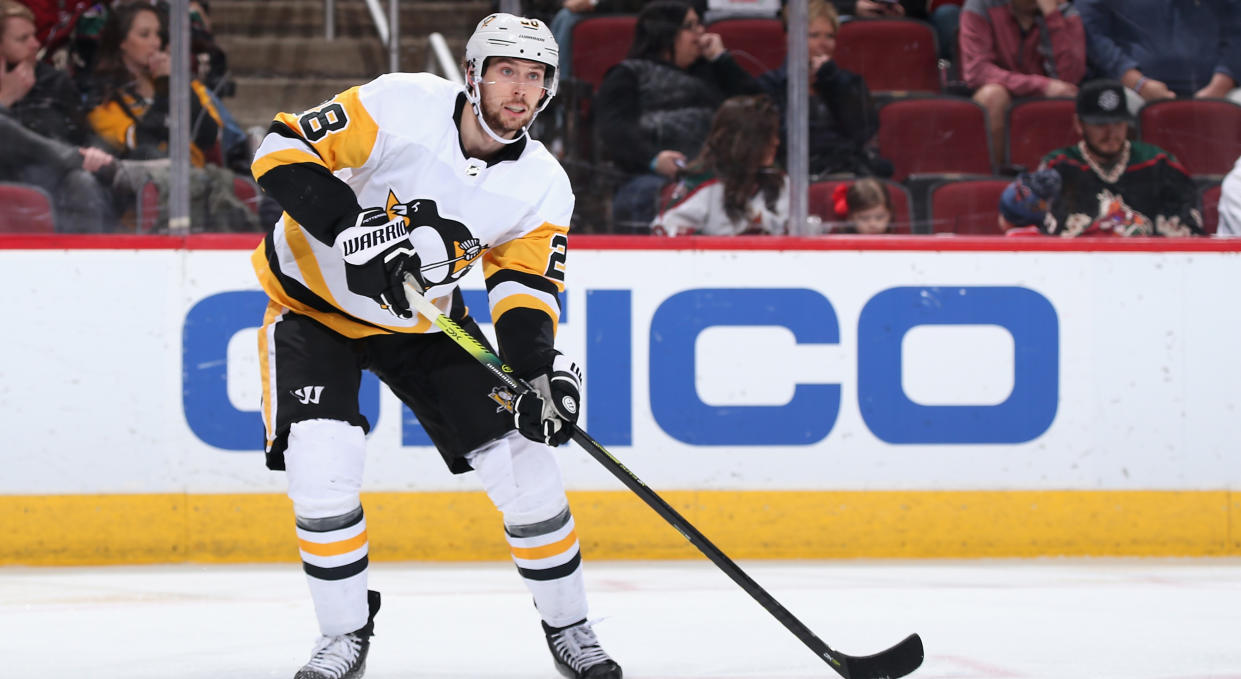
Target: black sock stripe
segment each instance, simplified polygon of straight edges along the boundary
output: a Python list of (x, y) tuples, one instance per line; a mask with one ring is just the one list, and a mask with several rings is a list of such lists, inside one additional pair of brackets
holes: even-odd
[(530, 580), (539, 581), (547, 581), (559, 579), (570, 575), (580, 567), (581, 561), (580, 550), (567, 562), (561, 565), (545, 569), (529, 569), (518, 566), (517, 569), (522, 577)]
[(296, 523), (298, 528), (308, 531), (317, 532), (328, 532), (343, 529), (356, 525), (362, 521), (364, 515), (362, 507), (360, 506), (342, 515), (318, 518), (310, 518), (296, 517)]
[(303, 570), (312, 577), (323, 580), (334, 581), (346, 579), (364, 571), (368, 566), (369, 561), (367, 556), (363, 556), (360, 560), (342, 566), (325, 568), (303, 562)]

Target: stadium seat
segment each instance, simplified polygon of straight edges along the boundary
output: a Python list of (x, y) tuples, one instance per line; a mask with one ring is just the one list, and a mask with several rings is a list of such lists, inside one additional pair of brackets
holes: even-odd
[(586, 18), (575, 25), (572, 32), (572, 78), (587, 84), (592, 92), (597, 89), (608, 69), (624, 59), (632, 44), (636, 23), (636, 15), (607, 15)]
[(1201, 193), (1203, 228), (1207, 234), (1212, 235), (1217, 234), (1219, 219), (1219, 204), (1221, 196), (1222, 184), (1215, 184), (1204, 189)]
[[(825, 222), (837, 222), (841, 219), (835, 214), (833, 203), (833, 194), (839, 184), (850, 184), (853, 180), (843, 179), (841, 180), (825, 180), (811, 183), (808, 188), (808, 213), (819, 217)], [(910, 195), (906, 187), (891, 181), (881, 180), (887, 190), (893, 206), (892, 233), (910, 234), (912, 230), (912, 211)]]
[(242, 201), (255, 215), (259, 214), (260, 195), (258, 187), (254, 180), (247, 177), (235, 176), (233, 180), (234, 188), (234, 193), (238, 199)]
[(36, 186), (18, 183), (0, 182), (0, 233), (55, 233), (55, 219), (51, 197), (42, 189)]
[(904, 181), (914, 173), (958, 173), (992, 175), (989, 137), (987, 133), (983, 108), (972, 100), (960, 97), (916, 97), (891, 101), (881, 107), (879, 112), (880, 124), (878, 135), (879, 154), (894, 163), (893, 181)]
[(1006, 187), (1013, 181), (1008, 178), (994, 177), (989, 178), (964, 179), (937, 183), (931, 187), (929, 197), (931, 229), (933, 233), (948, 233), (982, 235), (998, 235), (1002, 233), (998, 225), (999, 205), (1001, 195)]
[(934, 29), (929, 23), (912, 19), (885, 18), (881, 19), (854, 19), (842, 23), (837, 34), (837, 46), (834, 58), (840, 67), (862, 75), (872, 93), (900, 94), (909, 93), (940, 93), (942, 88), (938, 62), (938, 46)]
[(154, 232), (160, 214), (160, 204), (158, 187), (154, 181), (146, 181), (140, 189), (136, 201), (135, 232), (141, 234)]
[(1173, 154), (1193, 176), (1222, 176), (1231, 170), (1241, 153), (1241, 105), (1223, 99), (1182, 99), (1158, 101), (1147, 104), (1139, 111), (1140, 138)]
[(773, 18), (733, 18), (714, 21), (708, 26), (707, 30), (721, 35), (723, 43), (739, 65), (756, 77), (767, 71), (777, 68), (783, 64), (787, 48), (787, 40), (781, 20)]
[(1050, 151), (1076, 143), (1081, 137), (1075, 132), (1074, 123), (1076, 112), (1074, 98), (1058, 98), (1054, 99), (1035, 99), (1018, 102), (1011, 107), (1008, 114), (1006, 163), (1011, 166), (1020, 166), (1027, 170), (1035, 170), (1043, 157)]

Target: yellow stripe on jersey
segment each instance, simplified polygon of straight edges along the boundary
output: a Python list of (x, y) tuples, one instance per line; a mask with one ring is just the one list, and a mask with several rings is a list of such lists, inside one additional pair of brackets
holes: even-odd
[(304, 147), (300, 149), (292, 148), (279, 149), (256, 157), (252, 165), (253, 176), (260, 177), (275, 167), (298, 163), (311, 163), (323, 166), (321, 159)]
[[(382, 334), (388, 331), (395, 333), (424, 333), (436, 328), (431, 321), (421, 316), (413, 327), (379, 326), (357, 322), (346, 316), (338, 313), (321, 311), (306, 304), (288, 294), (268, 261), (264, 243), (260, 243), (252, 253), (251, 262), (261, 286), (273, 303), (298, 314), (307, 316), (345, 337), (355, 339)], [(286, 215), (282, 220), (285, 225), (286, 235), (295, 231), (295, 240), (304, 248), (300, 251), (309, 253), (309, 247), (305, 240), (305, 236), (296, 222)], [(314, 290), (318, 295), (323, 283), (322, 275), (318, 274), (320, 288)], [(304, 271), (301, 257), (299, 253), (298, 266)], [(290, 249), (293, 249), (294, 239), (289, 239)], [(315, 261), (311, 253), (310, 260)]]
[(517, 308), (523, 308), (536, 309), (544, 312), (556, 322), (559, 318), (559, 311), (555, 308), (548, 305), (541, 299), (533, 295), (521, 294), (514, 294), (505, 297), (494, 304), (491, 309), (492, 318), (497, 319), (510, 310)]
[[(552, 282), (561, 293), (564, 289), (562, 260), (564, 251), (554, 243), (555, 236), (568, 234), (568, 227), (545, 223), (520, 238), (493, 247), (486, 253), (483, 263), (485, 277), (490, 277), (500, 269), (505, 269), (535, 274)], [(560, 275), (554, 278), (546, 277), (549, 270), (559, 271)]]
[(360, 87), (355, 86), (341, 93), (329, 102), (300, 114), (280, 113), (274, 119), (303, 137), (316, 150), (330, 171), (361, 167), (369, 159), (378, 135), (378, 126), (360, 100)]
[(275, 392), (274, 367), (271, 363), (274, 359), (274, 347), (270, 345), (270, 329), (285, 311), (284, 307), (273, 301), (269, 301), (257, 338), (258, 343), (261, 379), (261, 392), (264, 396), (261, 400), (262, 415), (266, 431), (266, 448), (270, 449), (275, 440)]
[(367, 544), (367, 532), (363, 531), (357, 535), (347, 539), (328, 543), (317, 543), (299, 538), (298, 541), (300, 549), (308, 554), (319, 556), (337, 556), (349, 553)]
[(570, 532), (562, 539), (550, 544), (537, 547), (521, 547), (511, 546), (511, 553), (518, 558), (528, 560), (537, 560), (556, 556), (570, 551), (576, 544), (578, 539), (575, 530)]

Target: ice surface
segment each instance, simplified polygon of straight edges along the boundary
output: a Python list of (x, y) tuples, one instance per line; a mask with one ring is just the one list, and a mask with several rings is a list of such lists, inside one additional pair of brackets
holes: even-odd
[[(742, 567), (835, 650), (858, 655), (873, 653), (917, 631), (924, 639), (928, 659), (914, 676), (926, 679), (1122, 678), (1127, 679), (1241, 679), (1241, 559), (742, 562)], [(301, 568), (293, 563), (249, 566), (213, 565), (77, 568), (0, 568), (0, 676), (51, 679), (291, 677), (308, 656), (317, 631)], [(796, 679), (837, 676), (719, 570), (706, 561), (587, 562), (587, 580), (597, 631), (607, 650), (623, 665), (627, 679)], [(368, 664), (368, 679), (556, 678), (530, 599), (511, 564), (378, 563), (371, 567), (371, 585), (385, 595)]]

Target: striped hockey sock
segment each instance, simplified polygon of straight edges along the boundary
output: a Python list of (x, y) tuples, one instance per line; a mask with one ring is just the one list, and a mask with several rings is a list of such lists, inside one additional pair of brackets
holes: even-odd
[(322, 633), (329, 636), (352, 632), (364, 626), (368, 618), (367, 593), (368, 545), (366, 523), (362, 507), (338, 516), (318, 518), (297, 517), (297, 533), (301, 557)]

